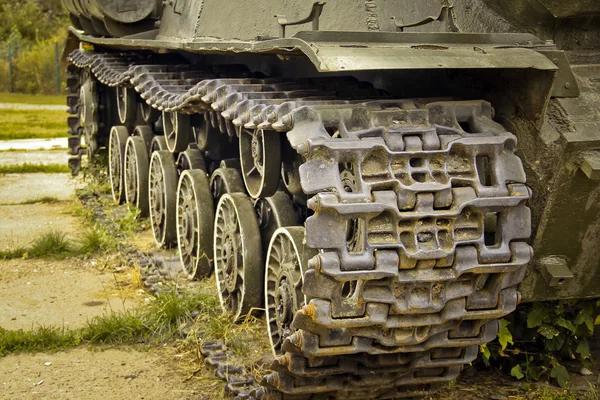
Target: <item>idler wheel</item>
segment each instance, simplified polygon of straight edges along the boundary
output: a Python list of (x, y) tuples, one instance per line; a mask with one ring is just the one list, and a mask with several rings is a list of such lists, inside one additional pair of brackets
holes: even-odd
[(172, 153), (166, 150), (160, 150), (152, 153), (149, 170), (149, 207), (151, 224), (154, 237), (156, 244), (160, 247), (171, 247), (177, 240), (176, 214), (177, 206), (177, 190), (178, 176), (175, 162)]
[(266, 318), (270, 342), (275, 355), (281, 354), (283, 341), (293, 333), (292, 322), (297, 311), (308, 302), (302, 291), (304, 272), (307, 268), (307, 262), (318, 252), (304, 245), (305, 227), (289, 227), (278, 229), (274, 234), (269, 244), (266, 261), (264, 287)]
[(263, 294), (263, 284), (264, 268), (260, 232), (258, 224), (251, 199), (247, 195), (240, 193), (224, 194), (220, 200), (216, 212), (214, 238), (215, 272), (220, 302), (224, 312), (231, 313), (235, 321), (244, 316), (254, 309), (261, 306)]
[(146, 218), (149, 214), (149, 201), (148, 182), (149, 160), (146, 144), (143, 138), (139, 136), (130, 136), (127, 141), (125, 155), (125, 180), (124, 178), (126, 201), (140, 209), (140, 215)]
[(254, 130), (242, 129), (239, 138), (242, 173), (247, 190), (251, 197), (256, 198), (272, 196), (277, 191), (279, 184), (281, 165), (280, 139), (281, 134), (277, 132), (258, 129)]
[(207, 176), (203, 170), (186, 170), (181, 173), (177, 190), (177, 235), (178, 247), (183, 268), (189, 279), (199, 278), (209, 276), (212, 271), (213, 251), (213, 239), (214, 205)]
[(127, 141), (129, 137), (129, 133), (126, 127), (122, 126), (115, 126), (111, 129), (109, 141), (109, 172), (111, 187), (112, 197), (115, 202), (119, 204), (123, 203), (125, 200), (124, 175), (125, 152)]

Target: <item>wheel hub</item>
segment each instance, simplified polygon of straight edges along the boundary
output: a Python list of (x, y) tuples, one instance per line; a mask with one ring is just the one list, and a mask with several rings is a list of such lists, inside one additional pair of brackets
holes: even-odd
[(264, 156), (263, 148), (264, 144), (262, 131), (256, 131), (252, 137), (252, 142), (251, 146), (252, 156), (254, 161), (254, 165), (257, 170), (262, 173), (264, 166), (263, 158)]

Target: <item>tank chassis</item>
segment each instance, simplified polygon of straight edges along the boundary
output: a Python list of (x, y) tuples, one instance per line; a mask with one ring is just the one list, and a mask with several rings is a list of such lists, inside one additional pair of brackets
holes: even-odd
[[(65, 0), (73, 22), (67, 46), (71, 167), (77, 173), (84, 153), (91, 158), (106, 148), (114, 200), (134, 204), (150, 217), (157, 246), (178, 247), (183, 267), (191, 279), (207, 277), (214, 272), (222, 307), (237, 319), (263, 306), (275, 360), (256, 398), (400, 398), (431, 393), (440, 384), (456, 378), (463, 366), (476, 359), (479, 346), (496, 337), (499, 319), (512, 312), (521, 301), (599, 296), (600, 253), (595, 246), (600, 240), (600, 156), (599, 69), (588, 60), (600, 59), (592, 38), (580, 49), (565, 51), (547, 37), (546, 25), (539, 25), (534, 33), (514, 33), (522, 24), (522, 14), (507, 15), (492, 1), (474, 0), (459, 4), (442, 1), (247, 1), (243, 2), (176, 0), (161, 2), (115, 2), (108, 0)], [(559, 9), (560, 4), (550, 0), (542, 2), (553, 19), (599, 11), (583, 2), (574, 10)]]

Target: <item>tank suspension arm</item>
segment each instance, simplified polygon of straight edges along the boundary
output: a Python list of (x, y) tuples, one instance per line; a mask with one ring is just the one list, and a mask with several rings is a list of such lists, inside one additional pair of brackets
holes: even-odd
[(285, 34), (286, 26), (291, 25), (298, 25), (310, 22), (312, 21), (313, 31), (319, 31), (319, 19), (322, 13), (323, 8), (326, 2), (315, 2), (313, 5), (309, 16), (303, 19), (293, 22), (288, 21), (287, 17), (283, 15), (275, 15), (280, 26), (280, 38), (285, 38)]
[(390, 18), (394, 21), (398, 32), (403, 32), (405, 28), (416, 27), (426, 25), (433, 22), (438, 21), (443, 22), (447, 21), (451, 32), (460, 32), (460, 28), (456, 25), (454, 11), (454, 6), (450, 4), (449, 0), (444, 0), (442, 5), (438, 16), (430, 16), (418, 22), (406, 24), (397, 21), (395, 16)]

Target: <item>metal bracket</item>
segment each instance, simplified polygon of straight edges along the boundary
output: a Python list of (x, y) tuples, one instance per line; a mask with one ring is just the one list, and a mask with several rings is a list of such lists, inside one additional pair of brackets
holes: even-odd
[(571, 69), (570, 64), (564, 51), (558, 50), (536, 50), (545, 56), (555, 64), (559, 69), (552, 88), (552, 97), (566, 98), (571, 97), (577, 97), (581, 94), (575, 77)]
[(280, 26), (280, 38), (285, 38), (285, 34), (286, 26), (291, 25), (298, 25), (310, 22), (312, 22), (312, 31), (319, 31), (319, 20), (324, 6), (327, 2), (315, 2), (312, 7), (310, 14), (305, 18), (292, 22), (288, 21), (287, 17), (283, 15), (275, 15)]
[(596, 151), (594, 152), (588, 152), (583, 155), (582, 163), (580, 166), (581, 169), (590, 180), (600, 181), (600, 151)]
[(451, 32), (461, 32), (455, 21), (454, 6), (450, 4), (449, 0), (443, 0), (441, 8), (438, 16), (429, 16), (423, 20), (418, 22), (414, 23), (405, 24), (397, 21), (395, 16), (391, 17), (395, 24), (398, 32), (403, 32), (405, 28), (416, 27), (426, 25), (433, 22), (438, 21), (443, 22), (447, 22)]
[(573, 279), (575, 277), (568, 267), (566, 261), (563, 257), (555, 256), (548, 256), (540, 260), (540, 269), (542, 274), (548, 283), (550, 287), (558, 287), (564, 285), (569, 280)]

